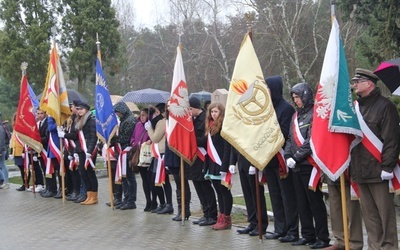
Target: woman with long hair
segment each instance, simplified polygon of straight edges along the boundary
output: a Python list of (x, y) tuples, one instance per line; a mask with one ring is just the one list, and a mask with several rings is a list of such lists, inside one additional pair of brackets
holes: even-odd
[(231, 186), (225, 180), (229, 170), (229, 159), (231, 148), (230, 144), (226, 140), (222, 138), (221, 133), (222, 125), (224, 117), (225, 109), (222, 103), (216, 102), (211, 103), (207, 111), (205, 128), (205, 133), (207, 137), (207, 153), (204, 165), (205, 178), (211, 179), (214, 188), (217, 194), (219, 212), (216, 224), (211, 227), (216, 230), (230, 229), (232, 224), (230, 218), (233, 202), (232, 194), (230, 190)]
[[(144, 124), (148, 121), (149, 109), (147, 108), (143, 108), (140, 112), (140, 116), (138, 121), (135, 126), (135, 128), (130, 140), (130, 143), (132, 147), (139, 146), (139, 150), (141, 146), (141, 145), (146, 142), (150, 143), (150, 141), (148, 133), (144, 127)], [(148, 177), (149, 173), (149, 166), (140, 166), (139, 168), (139, 172), (142, 179), (142, 185), (146, 200), (146, 205), (144, 209), (145, 213), (151, 211), (151, 185), (150, 181)]]
[(77, 146), (75, 155), (74, 153), (75, 160), (79, 162), (78, 168), (83, 181), (86, 187), (87, 191), (87, 199), (80, 204), (87, 205), (92, 205), (98, 203), (98, 181), (95, 172), (95, 167), (97, 155), (97, 145), (96, 124), (96, 120), (94, 116), (90, 111), (90, 107), (87, 103), (81, 102), (76, 106), (78, 116), (76, 120), (75, 129), (78, 134), (79, 140), (76, 141)]

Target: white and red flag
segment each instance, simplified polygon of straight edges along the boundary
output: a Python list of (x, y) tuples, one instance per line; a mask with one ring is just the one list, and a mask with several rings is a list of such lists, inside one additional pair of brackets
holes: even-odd
[(190, 112), (189, 97), (185, 76), (181, 52), (181, 49), (178, 45), (177, 50), (177, 54), (174, 69), (171, 92), (171, 95), (169, 103), (169, 116), (167, 128), (167, 139), (170, 149), (184, 159), (188, 164), (192, 165), (196, 158), (197, 154), (197, 145), (192, 116)]
[(332, 180), (336, 180), (348, 167), (350, 160), (350, 151), (361, 140), (362, 132), (354, 108), (349, 80), (348, 69), (342, 42), (339, 31), (339, 26), (336, 18), (333, 18), (331, 31), (325, 55), (320, 79), (316, 93), (310, 144), (313, 152), (313, 158), (322, 171)]

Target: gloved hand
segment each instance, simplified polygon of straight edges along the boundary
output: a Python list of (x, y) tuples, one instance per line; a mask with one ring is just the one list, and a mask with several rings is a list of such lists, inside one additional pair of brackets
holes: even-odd
[(22, 153), (21, 157), (24, 159), (25, 157), (25, 153)]
[(58, 133), (58, 137), (60, 138), (64, 138), (65, 134), (65, 132), (61, 131), (56, 132)]
[(14, 157), (11, 153), (8, 158), (8, 160), (13, 160), (14, 158)]
[(291, 169), (295, 168), (296, 164), (296, 161), (292, 158), (288, 158), (286, 161), (286, 166), (287, 164), (288, 168), (293, 168)]
[(231, 174), (235, 174), (236, 170), (236, 166), (234, 165), (230, 165), (229, 167), (229, 171)]
[(73, 154), (73, 155), (75, 159), (76, 160), (74, 161), (79, 163), (79, 155), (76, 153)]
[(148, 131), (151, 126), (151, 122), (149, 121), (148, 121), (144, 124), (144, 128)]
[(223, 180), (226, 178), (227, 172), (220, 172), (221, 178)]
[(32, 157), (33, 161), (37, 162), (38, 160), (37, 156), (34, 156)]
[(381, 173), (381, 179), (384, 180), (391, 180), (394, 176), (393, 172), (389, 172), (382, 170)]
[(86, 153), (86, 158), (89, 159), (91, 158), (91, 154), (90, 153)]
[(255, 175), (256, 171), (256, 168), (254, 166), (250, 166), (249, 169), (249, 175)]
[(69, 159), (67, 160), (71, 160), (70, 161), (74, 159), (74, 157), (70, 155), (69, 154), (67, 158)]

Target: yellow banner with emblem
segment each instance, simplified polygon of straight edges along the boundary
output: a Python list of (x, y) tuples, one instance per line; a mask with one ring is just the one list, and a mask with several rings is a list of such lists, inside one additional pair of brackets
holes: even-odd
[(261, 170), (265, 168), (268, 163), (277, 153), (284, 143), (284, 137), (281, 131), (264, 77), (250, 37), (247, 33), (242, 43), (235, 65), (227, 99), (225, 115), (221, 133), (224, 138), (246, 158), (254, 166)]

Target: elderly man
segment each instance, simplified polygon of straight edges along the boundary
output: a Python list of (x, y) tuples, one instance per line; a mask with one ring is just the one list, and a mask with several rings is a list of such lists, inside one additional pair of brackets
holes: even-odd
[[(382, 96), (380, 90), (376, 85), (379, 78), (370, 71), (365, 69), (357, 68), (355, 71), (355, 76), (352, 78), (353, 88), (358, 97), (356, 105), (356, 110), (364, 136), (363, 141), (352, 150), (352, 157), (350, 165), (350, 173), (353, 180), (359, 184), (360, 198), (362, 213), (368, 235), (368, 245), (370, 249), (398, 249), (398, 242), (395, 209), (393, 199), (393, 194), (389, 194), (389, 182), (394, 177), (393, 171), (398, 161), (400, 133), (399, 126), (399, 116), (395, 105), (388, 99)], [(379, 154), (372, 154), (375, 150)]]

